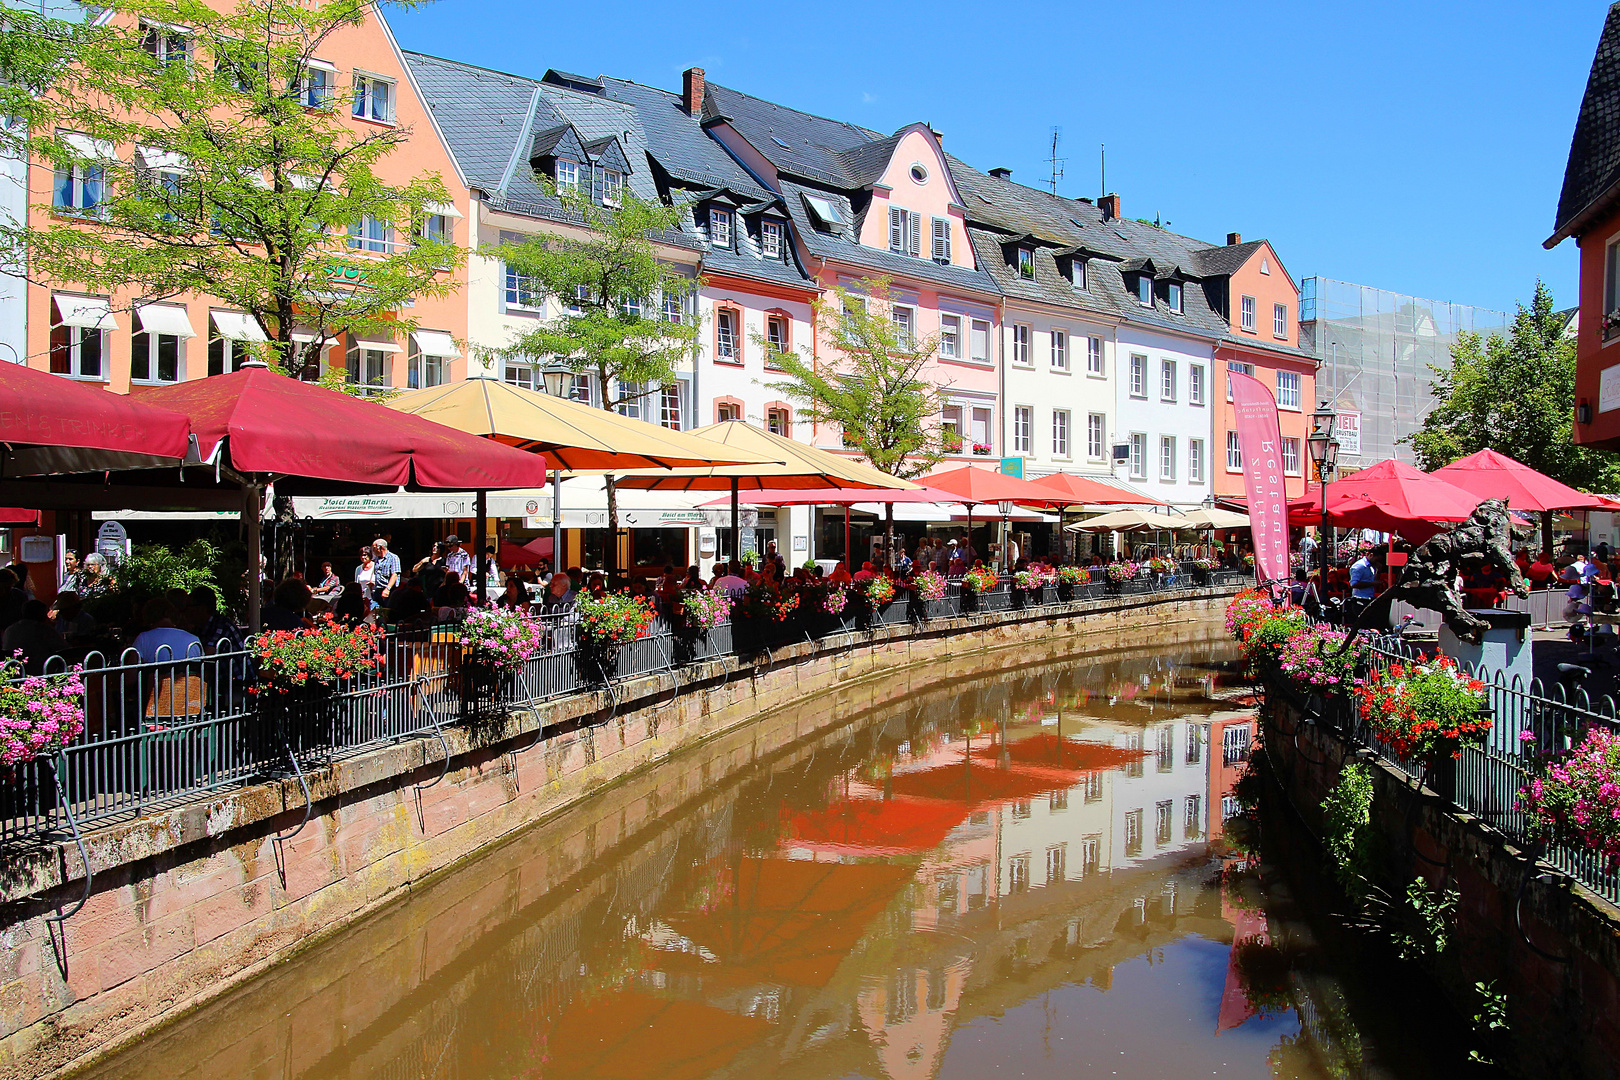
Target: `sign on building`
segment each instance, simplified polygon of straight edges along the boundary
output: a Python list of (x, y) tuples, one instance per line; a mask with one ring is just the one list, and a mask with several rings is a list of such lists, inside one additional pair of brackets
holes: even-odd
[(1361, 414), (1357, 411), (1338, 411), (1334, 436), (1339, 440), (1341, 457), (1346, 456), (1359, 457), (1361, 453)]
[(128, 550), (128, 541), (126, 528), (119, 522), (111, 520), (102, 523), (98, 530), (95, 550), (106, 558), (120, 560), (126, 557)]

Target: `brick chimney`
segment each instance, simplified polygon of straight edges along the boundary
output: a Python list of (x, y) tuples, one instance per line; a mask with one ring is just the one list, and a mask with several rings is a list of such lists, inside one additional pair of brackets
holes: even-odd
[(1109, 193), (1101, 197), (1097, 204), (1102, 213), (1105, 220), (1121, 218), (1121, 203), (1120, 196), (1116, 193)]
[(1011, 168), (1001, 167), (993, 168), (988, 172), (990, 176), (997, 179), (1010, 181), (1012, 173)]
[(705, 92), (705, 69), (693, 67), (683, 72), (683, 104), (687, 112), (695, 119), (701, 119)]
[(1242, 238), (1240, 233), (1235, 232), (1231, 232), (1227, 234), (1226, 242), (1227, 246), (1235, 246), (1242, 243)]

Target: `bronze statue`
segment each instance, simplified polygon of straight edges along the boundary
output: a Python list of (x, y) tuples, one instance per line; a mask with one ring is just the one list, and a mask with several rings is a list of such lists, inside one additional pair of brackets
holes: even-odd
[(1491, 624), (1466, 612), (1454, 587), (1463, 559), (1480, 559), (1503, 570), (1515, 594), (1522, 598), (1529, 596), (1529, 587), (1512, 556), (1511, 540), (1529, 540), (1533, 533), (1512, 526), (1504, 499), (1488, 499), (1478, 505), (1467, 520), (1437, 535), (1414, 550), (1396, 584), (1373, 599), (1355, 621), (1354, 629), (1387, 628), (1392, 603), (1402, 599), (1415, 607), (1439, 612), (1447, 626), (1461, 639), (1477, 644)]

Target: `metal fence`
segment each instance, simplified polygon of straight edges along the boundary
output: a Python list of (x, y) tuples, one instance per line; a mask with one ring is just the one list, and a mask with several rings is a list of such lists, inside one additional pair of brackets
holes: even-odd
[[(540, 651), (515, 672), (496, 675), (463, 663), (459, 633), (453, 625), (381, 637), (382, 665), (319, 699), (289, 701), (256, 692), (254, 658), (222, 641), (206, 653), (143, 662), (131, 649), (116, 657), (93, 652), (78, 662), (85, 685), (83, 734), (54, 756), (0, 769), (0, 848), (78, 837), (83, 828), (127, 819), (250, 782), (278, 776), (303, 778), (307, 766), (408, 739), (436, 739), (448, 768), (444, 727), (531, 706), (633, 677), (671, 671), (679, 688), (682, 667), (733, 655), (756, 657), (795, 643), (969, 612), (1045, 607), (1057, 609), (1106, 596), (1171, 592), (1202, 585), (1233, 586), (1249, 579), (1245, 573), (1199, 571), (1147, 577), (1123, 584), (1092, 583), (1061, 591), (1049, 585), (1038, 593), (1019, 592), (1005, 578), (986, 594), (966, 594), (953, 582), (945, 598), (926, 602), (903, 595), (875, 611), (853, 602), (839, 615), (804, 612), (785, 622), (742, 618), (699, 633), (659, 616), (648, 635), (624, 645), (608, 663), (595, 649), (582, 649), (575, 615), (534, 616), (542, 630)], [(66, 661), (53, 657), (45, 673), (66, 672)]]

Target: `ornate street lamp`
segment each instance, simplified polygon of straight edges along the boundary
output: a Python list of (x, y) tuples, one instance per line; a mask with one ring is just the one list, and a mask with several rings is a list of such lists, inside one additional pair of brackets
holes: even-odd
[[(1321, 492), (1321, 527), (1318, 546), (1324, 548), (1328, 541), (1328, 532), (1326, 506), (1326, 487), (1337, 468), (1337, 461), (1340, 445), (1336, 437), (1337, 412), (1324, 400), (1312, 414), (1310, 431), (1307, 441), (1308, 452), (1315, 467)], [(1326, 568), (1325, 549), (1319, 556), (1319, 567)]]
[(542, 368), (541, 377), (545, 391), (549, 395), (555, 397), (563, 397), (568, 396), (567, 390), (571, 389), (570, 382), (571, 370), (563, 365), (551, 364)]
[(1010, 501), (1000, 501), (997, 507), (1002, 516), (1001, 549), (1002, 573), (1010, 573), (1013, 567), (1009, 557), (1011, 536), (1010, 527), (1010, 516), (1013, 512), (1014, 504)]
[[(556, 573), (563, 566), (561, 487), (561, 473), (553, 467), (551, 471), (552, 483), (553, 551), (551, 561), (552, 572)], [(560, 399), (566, 396), (565, 387), (571, 388), (571, 371), (566, 366), (554, 363), (542, 367), (541, 376), (546, 394)]]

